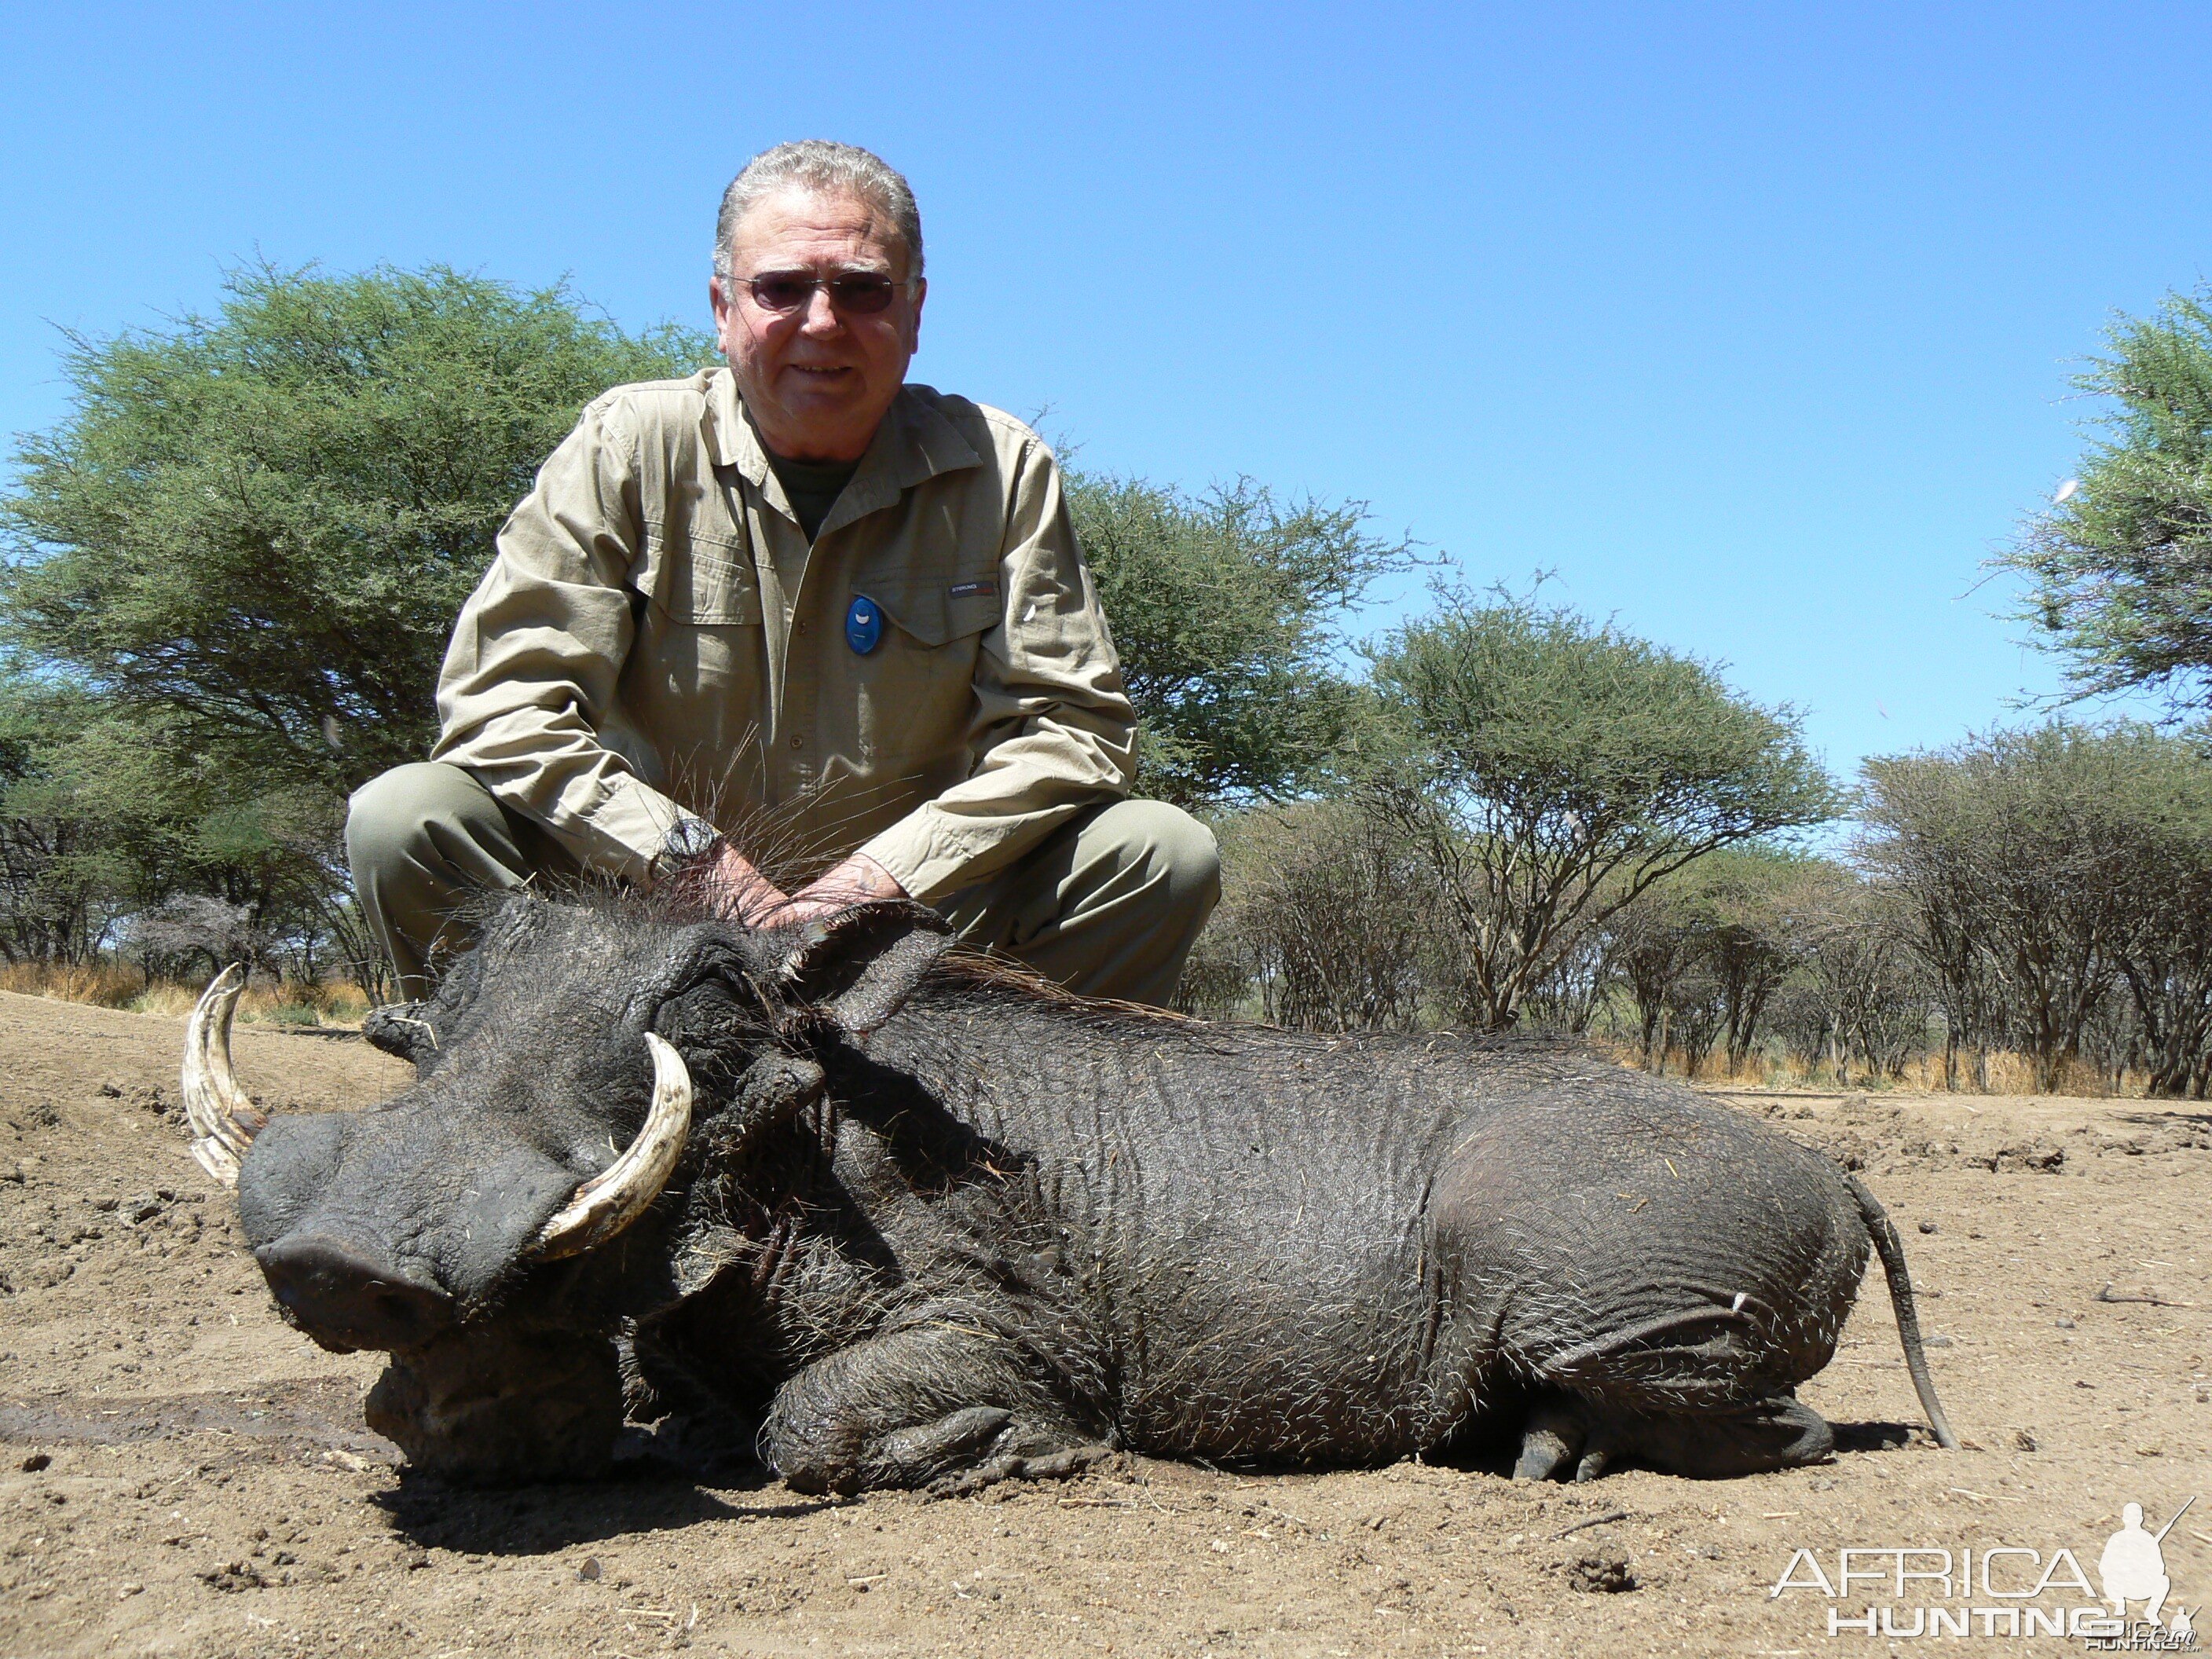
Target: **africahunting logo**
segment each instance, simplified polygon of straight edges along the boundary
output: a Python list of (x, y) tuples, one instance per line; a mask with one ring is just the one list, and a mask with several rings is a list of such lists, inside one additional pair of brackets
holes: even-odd
[(2192, 1613), (2176, 1601), (2164, 1558), (2163, 1542), (2196, 1498), (2192, 1495), (2154, 1533), (2148, 1528), (2141, 1504), (2129, 1502), (2097, 1559), (2094, 1587), (2073, 1550), (2063, 1547), (2049, 1553), (2011, 1543), (1953, 1550), (1930, 1547), (1845, 1547), (1825, 1560), (1819, 1551), (1798, 1548), (1767, 1593), (1770, 1600), (1802, 1592), (1826, 1598), (1825, 1634), (1894, 1640), (1923, 1638), (2059, 1636), (2082, 1638), (2088, 1651), (2194, 1652), (2199, 1648)]

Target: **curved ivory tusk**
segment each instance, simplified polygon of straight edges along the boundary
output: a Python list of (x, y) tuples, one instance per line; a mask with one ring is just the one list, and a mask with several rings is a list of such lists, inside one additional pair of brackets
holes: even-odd
[(691, 1121), (693, 1085), (681, 1054), (655, 1033), (645, 1036), (653, 1063), (654, 1090), (647, 1121), (629, 1148), (601, 1174), (580, 1184), (568, 1202), (544, 1225), (529, 1249), (540, 1260), (556, 1260), (579, 1255), (611, 1238), (636, 1220), (659, 1195), (672, 1176), (684, 1149)]
[(191, 1151), (204, 1170), (227, 1187), (236, 1187), (240, 1160), (264, 1120), (232, 1073), (229, 1042), (234, 1013), (247, 980), (242, 965), (234, 963), (213, 980), (200, 996), (188, 1024), (181, 1079), (184, 1106), (194, 1137)]

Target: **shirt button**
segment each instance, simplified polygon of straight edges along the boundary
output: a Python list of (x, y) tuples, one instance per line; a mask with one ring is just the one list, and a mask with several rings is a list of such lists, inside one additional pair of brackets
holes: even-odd
[(795, 750), (801, 748), (803, 744), (803, 738), (798, 734), (793, 734), (790, 739), (790, 746)]
[(802, 619), (795, 624), (794, 631), (797, 635), (803, 635), (808, 632), (808, 623)]

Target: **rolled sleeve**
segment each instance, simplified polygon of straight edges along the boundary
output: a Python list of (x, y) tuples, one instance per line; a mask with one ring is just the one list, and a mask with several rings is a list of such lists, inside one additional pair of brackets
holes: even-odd
[(969, 775), (877, 835), (860, 848), (917, 898), (929, 902), (991, 876), (1015, 861), (1078, 811), (1126, 797), (1134, 773), (1135, 721), (1107, 626), (1068, 515), (1057, 465), (1043, 443), (1031, 438), (1017, 473), (1000, 565), (1004, 619), (984, 637), (974, 676), (975, 710), (969, 733), (973, 763)]

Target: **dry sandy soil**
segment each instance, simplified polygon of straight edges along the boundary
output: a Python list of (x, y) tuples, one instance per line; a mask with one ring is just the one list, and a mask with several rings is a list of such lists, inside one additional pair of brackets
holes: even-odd
[[(936, 1504), (903, 1494), (842, 1503), (802, 1499), (766, 1477), (710, 1489), (665, 1474), (495, 1494), (451, 1493), (407, 1476), (359, 1416), (378, 1358), (326, 1355), (279, 1323), (241, 1243), (231, 1206), (189, 1160), (173, 1107), (183, 1023), (0, 994), (0, 1655), (465, 1655), (833, 1654), (1820, 1654), (1914, 1650), (1917, 1644), (1826, 1633), (1826, 1612), (1887, 1606), (1900, 1630), (1929, 1604), (1928, 1586), (1767, 1594), (1802, 1547), (1833, 1577), (1841, 1547), (2071, 1548), (2089, 1574), (2128, 1500), (2160, 1526), (2193, 1492), (2208, 1495), (2164, 1540), (2178, 1603), (2212, 1603), (2212, 1392), (2208, 1386), (2212, 1117), (2125, 1101), (1737, 1094), (1729, 1098), (1855, 1160), (1898, 1219), (1923, 1287), (1938, 1383), (1970, 1449), (1947, 1455), (1921, 1434), (1886, 1299), (1871, 1283), (1834, 1363), (1805, 1393), (1842, 1428), (1844, 1450), (1828, 1466), (1721, 1484), (1628, 1472), (1583, 1487), (1520, 1487), (1492, 1473), (1409, 1464), (1374, 1471), (1252, 1476), (1140, 1460), (1088, 1479)], [(403, 1068), (352, 1040), (241, 1029), (240, 1073), (274, 1106), (355, 1103), (398, 1082)], [(1975, 1636), (1965, 1651), (2082, 1651), (2083, 1641)]]

